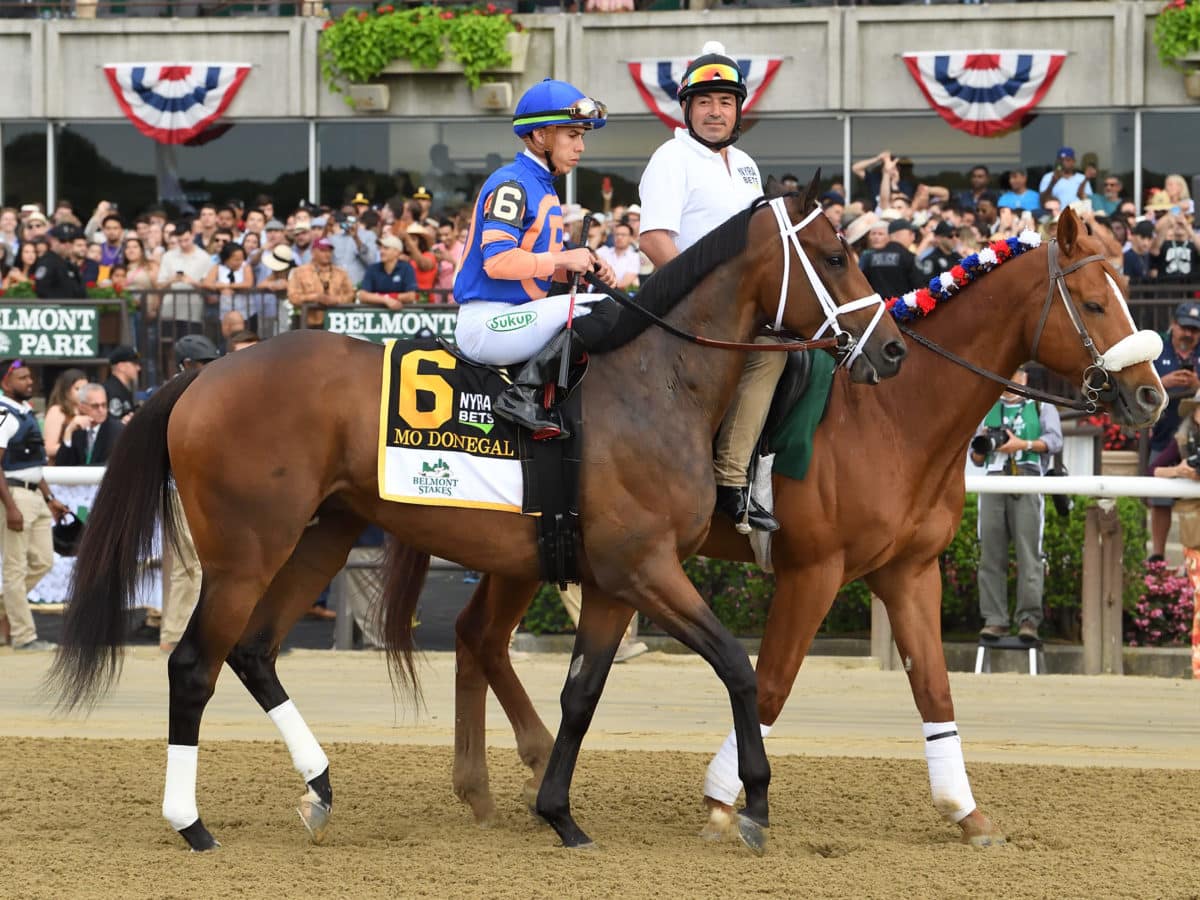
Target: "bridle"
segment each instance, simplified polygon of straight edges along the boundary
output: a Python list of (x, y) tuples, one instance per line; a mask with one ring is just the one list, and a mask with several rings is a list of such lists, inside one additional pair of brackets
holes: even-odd
[(1081, 386), (1082, 402), (1018, 384), (1010, 379), (977, 366), (904, 325), (899, 328), (907, 336), (946, 359), (978, 375), (1005, 386), (1008, 391), (1016, 395), (1091, 414), (1097, 412), (1100, 402), (1110, 403), (1116, 398), (1116, 387), (1110, 375), (1129, 365), (1154, 359), (1157, 354), (1147, 357), (1143, 353), (1125, 361), (1127, 342), (1140, 337), (1141, 331), (1127, 336), (1107, 351), (1111, 362), (1106, 364), (1105, 356), (1099, 352), (1078, 311), (1064, 278), (1087, 264), (1104, 261), (1103, 255), (1093, 254), (1075, 261), (1064, 268), (1060, 265), (1057, 241), (1051, 240), (1046, 243), (1048, 264), (1048, 289), (1032, 343), (1030, 359), (1036, 362), (1038, 348), (1057, 292), (1072, 324), (1092, 362), (1084, 371)]
[[(827, 331), (831, 331), (835, 337), (844, 342), (846, 350), (839, 354), (838, 366), (849, 366), (857, 359), (887, 309), (882, 298), (877, 292), (839, 306), (834, 300), (817, 274), (815, 268), (799, 241), (798, 233), (823, 213), (823, 208), (817, 203), (809, 214), (793, 224), (787, 211), (786, 197), (781, 196), (768, 201), (776, 218), (783, 247), (783, 268), (778, 305), (773, 330), (780, 331), (787, 302), (791, 263), (790, 243), (800, 261), (814, 294), (818, 300), (826, 317), (824, 322), (813, 337), (818, 340)], [(841, 316), (875, 305), (875, 312), (869, 324), (857, 340), (841, 328), (838, 320)]]
[[(636, 312), (669, 334), (697, 345), (720, 349), (762, 352), (787, 352), (821, 349), (832, 350), (840, 367), (852, 364), (882, 318), (886, 308), (883, 300), (878, 293), (851, 301), (841, 306), (837, 305), (824, 285), (798, 239), (797, 234), (824, 212), (820, 205), (798, 222), (793, 224), (787, 211), (786, 195), (769, 200), (760, 199), (755, 202), (754, 210), (769, 204), (776, 218), (783, 250), (783, 273), (778, 306), (773, 330), (779, 333), (787, 302), (791, 263), (791, 249), (795, 250), (815, 295), (827, 318), (811, 340), (758, 343), (724, 341), (692, 334), (677, 328), (641, 305), (622, 291), (604, 284), (594, 273), (586, 273), (584, 279), (626, 308)], [(877, 306), (874, 317), (858, 339), (839, 325), (838, 317), (872, 305)], [(821, 337), (828, 331), (832, 331), (833, 337)]]

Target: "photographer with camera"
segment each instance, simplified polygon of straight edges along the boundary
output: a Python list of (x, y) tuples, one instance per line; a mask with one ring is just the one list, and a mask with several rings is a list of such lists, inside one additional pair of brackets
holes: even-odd
[[(980, 553), (978, 579), (980, 610), (985, 622), (979, 637), (992, 642), (1010, 634), (1007, 588), (1009, 543), (1015, 546), (1017, 565), (1016, 615), (1019, 638), (1029, 642), (1036, 641), (1043, 614), (1044, 559), (1041, 551), (1045, 496), (1031, 494), (980, 494), (978, 514)], [(971, 462), (986, 469), (988, 476), (1045, 475), (1052, 455), (1062, 450), (1063, 440), (1060, 415), (1053, 405), (1025, 399), (1007, 390), (990, 410), (969, 446)], [(1028, 371), (1023, 365), (1011, 378), (1018, 385), (1028, 384)]]
[(380, 261), (377, 243), (377, 237), (374, 232), (361, 226), (354, 214), (343, 211), (332, 215), (326, 219), (325, 239), (333, 245), (333, 264), (347, 272), (353, 286), (361, 283), (367, 267)]

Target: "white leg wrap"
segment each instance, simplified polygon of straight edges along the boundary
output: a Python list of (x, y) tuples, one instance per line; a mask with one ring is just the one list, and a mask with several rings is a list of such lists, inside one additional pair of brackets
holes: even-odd
[[(733, 806), (742, 788), (742, 784), (739, 777), (736, 731), (731, 731), (708, 767), (705, 778), (704, 795), (727, 805)], [(768, 736), (773, 726), (759, 724), (763, 739)]]
[(178, 831), (188, 827), (199, 819), (196, 797), (196, 788), (198, 753), (198, 746), (169, 745), (167, 749), (167, 764), (162, 813), (165, 819)]
[(294, 703), (290, 699), (267, 712), (278, 729), (291, 755), (294, 766), (306, 782), (320, 774), (328, 767), (328, 759), (300, 714)]
[(925, 750), (934, 807), (948, 820), (957, 824), (976, 808), (965, 769), (961, 741), (954, 721), (941, 723), (921, 723), (925, 741)]

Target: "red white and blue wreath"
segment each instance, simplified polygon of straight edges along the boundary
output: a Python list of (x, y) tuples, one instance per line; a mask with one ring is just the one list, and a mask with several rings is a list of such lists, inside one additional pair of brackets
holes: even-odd
[(940, 303), (946, 301), (971, 282), (986, 274), (1005, 262), (1039, 246), (1042, 237), (1036, 232), (1027, 229), (1017, 236), (991, 242), (988, 246), (964, 258), (959, 264), (931, 279), (929, 285), (885, 301), (886, 307), (896, 321), (907, 321), (930, 315)]

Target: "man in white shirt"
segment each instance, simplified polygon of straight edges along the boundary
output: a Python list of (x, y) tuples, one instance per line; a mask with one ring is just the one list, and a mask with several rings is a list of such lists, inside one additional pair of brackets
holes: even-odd
[[(741, 108), (747, 94), (743, 74), (719, 42), (708, 42), (683, 76), (678, 93), (687, 129), (676, 129), (674, 137), (655, 151), (640, 180), (641, 219), (640, 248), (658, 269), (764, 193), (757, 166), (747, 154), (732, 146), (740, 136)], [(786, 353), (750, 353), (740, 383), (717, 436), (714, 466), (717, 486), (716, 508), (739, 524), (739, 531), (757, 530), (774, 531), (779, 527), (773, 516), (750, 501), (748, 469), (777, 384), (784, 369)]]
[(617, 280), (616, 285), (620, 290), (627, 290), (638, 282), (641, 261), (639, 252), (633, 245), (633, 233), (629, 224), (623, 221), (617, 223), (613, 230), (613, 247), (603, 246), (597, 250), (597, 256), (609, 264)]
[(159, 316), (162, 323), (174, 322), (175, 332), (168, 332), (163, 336), (196, 333), (202, 330), (204, 302), (201, 294), (191, 292), (199, 287), (212, 265), (209, 254), (195, 242), (190, 222), (178, 222), (176, 228), (179, 244), (178, 249), (167, 250), (161, 258), (157, 280), (159, 285), (169, 285), (171, 290), (163, 296)]
[(1065, 146), (1058, 151), (1055, 169), (1044, 175), (1039, 185), (1040, 196), (1043, 208), (1050, 198), (1058, 199), (1063, 210), (1069, 207), (1072, 202), (1092, 196), (1091, 186), (1084, 173), (1076, 171), (1075, 151), (1071, 147)]

